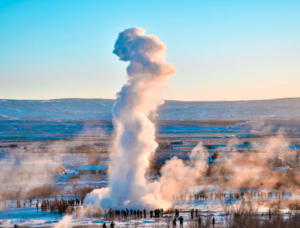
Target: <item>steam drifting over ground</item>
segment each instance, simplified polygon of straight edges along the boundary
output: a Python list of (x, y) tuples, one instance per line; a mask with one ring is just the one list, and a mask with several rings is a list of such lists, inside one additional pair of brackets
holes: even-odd
[(132, 28), (121, 31), (115, 44), (114, 53), (123, 61), (131, 62), (127, 68), (128, 80), (117, 95), (117, 98), (112, 111), (117, 131), (115, 142), (116, 153), (112, 155), (109, 187), (105, 189), (98, 189), (89, 194), (85, 200), (85, 204), (94, 204), (106, 208), (124, 207), (139, 208), (149, 206), (167, 208), (171, 206), (170, 202), (162, 198), (161, 191), (161, 185), (157, 182), (146, 184), (145, 172), (149, 162), (148, 158), (158, 145), (155, 141), (155, 130), (154, 126), (148, 118), (150, 114), (155, 111), (162, 102), (159, 97), (159, 93), (169, 79), (171, 75), (175, 74), (176, 68), (171, 64), (165, 62), (166, 54), (166, 45), (161, 42), (158, 37), (151, 35), (145, 35), (146, 30), (142, 28)]

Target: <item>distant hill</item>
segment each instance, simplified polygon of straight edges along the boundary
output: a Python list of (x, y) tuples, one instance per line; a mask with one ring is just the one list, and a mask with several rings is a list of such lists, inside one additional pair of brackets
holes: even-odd
[[(263, 100), (237, 101), (223, 101), (209, 102), (199, 101), (195, 102), (177, 101), (167, 101), (158, 109), (157, 113), (153, 115), (152, 119), (163, 120), (218, 120), (261, 119), (300, 119), (300, 98), (287, 98), (283, 99)], [(114, 101), (111, 99), (66, 99), (44, 100), (8, 100), (2, 99), (0, 102), (0, 119), (52, 119), (70, 120), (99, 119), (108, 120), (112, 118), (111, 111)]]

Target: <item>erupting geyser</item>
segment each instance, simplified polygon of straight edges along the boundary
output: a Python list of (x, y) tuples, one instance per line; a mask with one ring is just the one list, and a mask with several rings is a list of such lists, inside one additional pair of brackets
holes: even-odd
[(158, 105), (162, 103), (158, 96), (159, 92), (172, 75), (176, 72), (176, 68), (171, 64), (165, 62), (166, 54), (166, 45), (161, 42), (158, 37), (151, 35), (145, 35), (146, 30), (142, 28), (131, 28), (120, 32), (113, 51), (122, 61), (129, 61), (130, 63), (127, 68), (128, 80), (117, 95), (117, 98), (112, 110), (113, 117), (116, 127), (116, 134), (115, 145), (116, 153), (112, 154), (110, 169), (110, 180), (108, 188), (98, 189), (88, 194), (85, 200), (85, 204), (92, 204), (106, 208), (126, 207), (137, 208), (150, 206), (155, 207), (166, 208), (170, 206), (170, 202), (162, 198), (159, 182), (146, 183), (145, 172), (149, 162), (147, 157), (155, 150), (158, 145), (155, 141), (155, 130), (154, 126), (148, 118), (151, 112), (155, 111)]

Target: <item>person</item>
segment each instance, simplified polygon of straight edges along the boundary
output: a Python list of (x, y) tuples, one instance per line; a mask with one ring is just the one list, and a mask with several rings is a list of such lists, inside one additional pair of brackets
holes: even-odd
[(179, 217), (179, 210), (177, 209), (175, 209), (175, 216), (176, 218)]
[(271, 210), (269, 210), (269, 218), (271, 221)]
[(194, 209), (192, 209), (191, 212), (191, 218), (193, 221), (194, 213)]
[(153, 211), (151, 209), (150, 214), (150, 218), (154, 217), (153, 216)]
[(183, 228), (183, 217), (181, 215), (179, 219), (180, 223), (180, 228)]
[(198, 220), (198, 227), (201, 227), (202, 220), (200, 215), (199, 217)]
[(106, 223), (104, 222), (102, 227), (105, 228), (106, 228)]
[(215, 227), (215, 218), (213, 216), (212, 223), (213, 227)]
[(145, 209), (143, 210), (144, 218), (146, 218), (146, 210)]
[(30, 208), (32, 204), (32, 199), (30, 197)]
[(7, 205), (6, 204), (6, 200), (4, 200), (4, 209), (5, 209)]
[(110, 225), (110, 228), (114, 228), (115, 224), (113, 221), (112, 221)]
[(174, 218), (172, 224), (173, 222), (173, 227), (176, 227), (176, 218)]
[(39, 201), (37, 199), (36, 208), (38, 212), (39, 206)]

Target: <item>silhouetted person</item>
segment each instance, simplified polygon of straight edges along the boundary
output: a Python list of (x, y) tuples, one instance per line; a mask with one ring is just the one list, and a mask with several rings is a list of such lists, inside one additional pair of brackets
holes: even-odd
[(30, 199), (30, 208), (32, 204), (32, 199)]
[(215, 218), (213, 216), (212, 223), (213, 227), (215, 227)]
[(192, 209), (191, 212), (191, 219), (193, 219), (194, 215), (194, 209)]
[(181, 215), (179, 219), (180, 223), (180, 228), (183, 228), (183, 217)]
[(175, 209), (175, 216), (176, 218), (179, 217), (179, 210), (177, 209)]
[(110, 225), (110, 228), (114, 228), (115, 227), (115, 223), (112, 221)]
[(198, 220), (198, 227), (201, 227), (202, 220), (200, 215), (199, 217)]
[(176, 227), (176, 218), (174, 218), (172, 224), (173, 222), (173, 227)]
[(106, 223), (103, 223), (103, 226), (101, 227), (106, 228)]
[(269, 210), (269, 218), (271, 221), (271, 210)]

